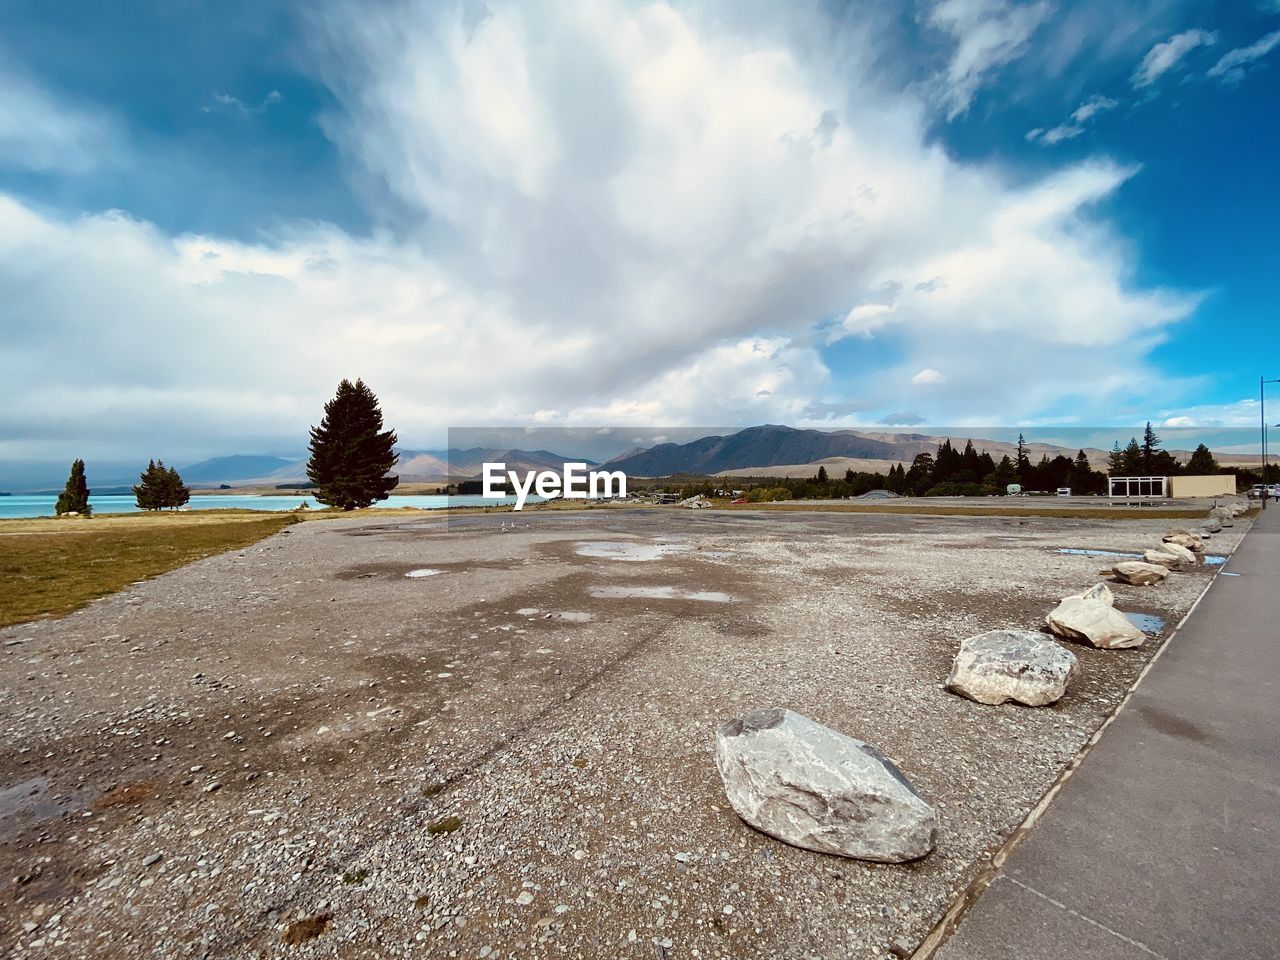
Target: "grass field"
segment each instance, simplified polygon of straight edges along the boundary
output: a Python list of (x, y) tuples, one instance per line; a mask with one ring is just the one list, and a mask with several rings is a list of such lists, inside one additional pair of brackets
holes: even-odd
[(154, 577), (191, 562), (229, 550), (243, 548), (295, 522), (293, 514), (265, 516), (250, 512), (193, 512), (188, 513), (125, 515), (88, 519), (0, 521), (0, 626), (66, 614), (95, 599), (112, 593), (133, 582)]

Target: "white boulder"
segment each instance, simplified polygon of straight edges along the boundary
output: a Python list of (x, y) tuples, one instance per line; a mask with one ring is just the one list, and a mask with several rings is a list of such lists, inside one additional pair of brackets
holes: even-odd
[(1216, 506), (1210, 510), (1210, 518), (1216, 518), (1221, 523), (1223, 527), (1233, 527), (1236, 511), (1226, 506)]
[(1115, 565), (1110, 572), (1120, 581), (1135, 585), (1152, 585), (1160, 582), (1168, 576), (1169, 569), (1163, 565), (1140, 561), (1124, 561)]
[(1087, 591), (1064, 598), (1046, 617), (1046, 623), (1054, 634), (1069, 639), (1083, 642), (1100, 649), (1119, 649), (1139, 646), (1145, 641), (1145, 634), (1120, 612), (1113, 607), (1114, 596), (1104, 582)]
[(1189, 565), (1193, 565), (1194, 561), (1187, 562), (1180, 554), (1176, 554), (1171, 550), (1163, 548), (1172, 546), (1163, 543), (1161, 549), (1148, 549), (1144, 551), (1143, 558), (1144, 562), (1163, 566), (1171, 570), (1177, 570)]
[(1079, 663), (1072, 653), (1042, 634), (1023, 630), (993, 630), (964, 640), (946, 682), (947, 688), (978, 703), (996, 705), (1012, 700), (1033, 707), (1054, 703), (1062, 697)]
[(1215, 516), (1211, 516), (1201, 524), (1201, 528), (1204, 533), (1211, 534), (1221, 532), (1223, 525), (1219, 517)]
[(1179, 529), (1170, 532), (1161, 539), (1164, 544), (1176, 544), (1196, 553), (1202, 553), (1204, 549), (1204, 541), (1202, 537), (1184, 529)]
[(936, 843), (937, 813), (914, 789), (895, 765), (872, 747), (787, 709), (753, 709), (717, 728), (716, 761), (730, 804), (741, 818), (756, 829), (797, 847), (859, 859), (892, 863), (909, 861), (929, 855)]

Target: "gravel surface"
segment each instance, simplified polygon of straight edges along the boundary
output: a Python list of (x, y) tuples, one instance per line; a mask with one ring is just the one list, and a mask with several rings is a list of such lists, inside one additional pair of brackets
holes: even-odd
[[(982, 706), (941, 689), (960, 639), (996, 627), (1038, 628), (1056, 601), (1095, 582), (1107, 559), (1054, 553), (1062, 547), (1141, 551), (1177, 522), (599, 509), (388, 522), (384, 519), (301, 523), (247, 550), (208, 559), (129, 589), (68, 617), (0, 630), (0, 699), (6, 720), (0, 752), (0, 955), (80, 957), (867, 957), (911, 950), (1116, 705), (1161, 641), (1118, 652), (1073, 646), (1082, 668), (1065, 698), (1053, 707)], [(785, 706), (882, 749), (940, 811), (938, 850), (913, 865), (875, 865), (793, 849), (746, 827), (728, 807), (712, 758), (715, 726), (752, 706)], [(1212, 575), (1201, 567), (1150, 589), (1112, 584), (1118, 607), (1178, 622)], [(1248, 524), (1243, 521), (1211, 539), (1211, 552), (1230, 552)]]

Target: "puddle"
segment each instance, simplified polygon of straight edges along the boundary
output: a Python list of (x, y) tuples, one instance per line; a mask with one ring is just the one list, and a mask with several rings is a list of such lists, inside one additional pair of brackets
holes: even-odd
[(719, 603), (728, 603), (734, 600), (729, 594), (717, 591), (690, 591), (682, 588), (670, 586), (640, 587), (622, 586), (600, 586), (590, 588), (593, 597), (608, 599), (662, 599), (685, 600)]
[(408, 578), (423, 578), (441, 574), (445, 572), (439, 569), (425, 568), (408, 571), (404, 576)]
[(49, 782), (47, 777), (38, 776), (7, 787), (0, 788), (0, 841), (9, 839), (21, 829), (20, 820), (29, 823), (39, 822), (53, 818), (61, 812), (62, 806), (55, 798), (47, 796)]
[(1059, 548), (1054, 551), (1060, 554), (1090, 556), (1111, 557), (1140, 560), (1144, 557), (1142, 553), (1135, 553), (1095, 549)]
[(1165, 620), (1161, 617), (1152, 614), (1132, 613), (1126, 613), (1125, 617), (1135, 626), (1145, 633), (1155, 635), (1163, 631), (1165, 627)]
[(657, 560), (669, 555), (689, 552), (690, 548), (686, 545), (675, 543), (656, 543), (652, 544), (616, 541), (590, 541), (578, 543), (575, 552), (581, 556), (636, 562)]
[[(1054, 552), (1061, 554), (1076, 555), (1096, 557), (1109, 557), (1142, 560), (1145, 554), (1140, 553), (1133, 553), (1096, 549), (1058, 548)], [(1227, 557), (1216, 555), (1205, 555), (1201, 558), (1203, 563), (1208, 566), (1219, 566), (1226, 562)], [(1155, 547), (1151, 549), (1159, 549)]]
[(586, 612), (572, 611), (562, 611), (550, 615), (551, 619), (573, 623), (585, 623), (590, 622), (594, 619), (594, 615)]

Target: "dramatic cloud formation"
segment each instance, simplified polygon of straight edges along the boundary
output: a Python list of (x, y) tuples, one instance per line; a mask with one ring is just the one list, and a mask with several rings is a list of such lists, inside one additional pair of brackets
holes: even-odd
[[(1162, 382), (1142, 359), (1198, 302), (1194, 296), (1136, 286), (1132, 250), (1092, 209), (1136, 171), (1098, 160), (1028, 183), (993, 167), (960, 163), (926, 138), (931, 108), (916, 94), (882, 88), (867, 35), (789, 10), (729, 4), (697, 13), (663, 4), (490, 5), (457, 13), (435, 4), (350, 3), (315, 20), (311, 63), (338, 100), (324, 127), (350, 160), (378, 225), (365, 237), (316, 223), (285, 224), (251, 242), (208, 236), (173, 236), (119, 212), (67, 218), (0, 195), (0, 282), (15, 322), (0, 365), (11, 398), (0, 411), (0, 454), (35, 457), (127, 451), (174, 458), (211, 451), (297, 448), (341, 376), (366, 377), (406, 443), (437, 443), (450, 423), (825, 423), (847, 411), (892, 423), (1013, 421), (1070, 401), (1080, 418), (1104, 415)], [(966, 105), (990, 68), (1013, 57), (1048, 7), (953, 0), (933, 8), (929, 21), (957, 32), (949, 113)], [(824, 352), (877, 350), (864, 375), (837, 382)], [(1109, 107), (1095, 99), (1075, 112), (1076, 124)]]
[(1165, 74), (1175, 69), (1186, 56), (1198, 47), (1213, 45), (1217, 40), (1217, 34), (1199, 29), (1191, 29), (1175, 35), (1165, 41), (1155, 44), (1145, 56), (1133, 74), (1132, 83), (1135, 89), (1149, 87)]
[(1249, 67), (1280, 45), (1280, 29), (1267, 34), (1251, 45), (1229, 51), (1208, 71), (1208, 76), (1220, 79), (1226, 83), (1233, 84), (1242, 81)]

